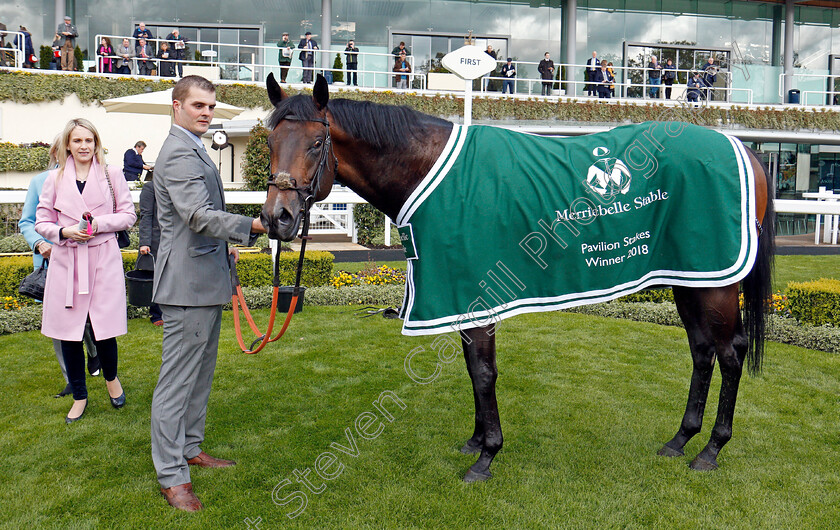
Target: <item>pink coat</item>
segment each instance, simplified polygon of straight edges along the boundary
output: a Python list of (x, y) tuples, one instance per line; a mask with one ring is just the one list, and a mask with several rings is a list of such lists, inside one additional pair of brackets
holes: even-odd
[[(113, 166), (108, 169), (116, 198), (116, 214), (113, 210), (112, 196), (102, 168), (94, 159), (83, 194), (79, 193), (75, 176), (75, 166), (72, 157), (67, 160), (64, 174), (57, 180), (58, 170), (52, 170), (44, 184), (36, 214), (35, 230), (48, 240), (56, 242), (52, 250), (43, 302), (42, 333), (48, 337), (61, 340), (82, 341), (86, 321), (89, 315), (96, 340), (100, 340), (125, 334), (127, 329), (125, 281), (121, 256), (115, 235), (116, 231), (130, 228), (136, 220), (134, 205), (121, 169)], [(60, 239), (59, 232), (62, 227), (78, 225), (84, 212), (91, 212), (98, 225), (98, 234), (84, 244)]]

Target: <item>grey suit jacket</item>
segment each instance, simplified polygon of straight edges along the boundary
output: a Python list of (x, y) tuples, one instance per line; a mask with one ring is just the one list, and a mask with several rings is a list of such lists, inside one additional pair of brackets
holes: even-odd
[(154, 187), (160, 233), (160, 243), (155, 267), (153, 301), (159, 304), (182, 306), (208, 306), (225, 304), (232, 297), (227, 242), (245, 244), (249, 238), (252, 218), (225, 212), (224, 196), (221, 178), (216, 167), (205, 150), (197, 145), (183, 130), (173, 126), (161, 149), (155, 165)]
[[(59, 36), (59, 45), (64, 46), (68, 39), (70, 41), (70, 45), (75, 46), (75, 40), (78, 36), (78, 32), (75, 25), (71, 24), (69, 28), (62, 22), (57, 26), (57, 30), (56, 32)], [(66, 31), (71, 32), (71, 36), (62, 35)]]

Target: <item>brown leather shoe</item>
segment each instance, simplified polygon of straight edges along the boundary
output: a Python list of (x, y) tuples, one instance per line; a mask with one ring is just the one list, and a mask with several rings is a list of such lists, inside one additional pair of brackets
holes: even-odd
[(169, 504), (177, 509), (192, 512), (202, 510), (203, 506), (199, 500), (193, 492), (191, 483), (187, 483), (167, 488), (161, 488), (161, 492)]
[(202, 451), (195, 457), (187, 460), (187, 464), (207, 468), (218, 468), (227, 467), (235, 465), (235, 461), (215, 458)]

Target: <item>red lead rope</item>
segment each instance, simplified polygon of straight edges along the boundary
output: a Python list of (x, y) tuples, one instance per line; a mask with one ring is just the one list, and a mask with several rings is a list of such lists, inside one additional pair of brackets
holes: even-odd
[[(279, 249), (274, 258), (274, 268), (273, 291), (268, 328), (264, 334), (260, 332), (253, 319), (244, 297), (234, 261), (231, 265), (231, 277), (233, 290), (232, 301), (235, 331), (239, 345), (243, 352), (247, 354), (255, 354), (262, 350), (268, 343), (276, 341), (283, 336), (289, 325), (298, 302), (301, 276), (306, 244), (308, 239), (309, 213), (307, 208), (304, 218), (301, 236), (302, 241), (295, 283), (291, 301), (283, 326), (276, 336), (271, 337), (276, 317), (279, 292)], [(256, 337), (252, 342), (250, 347), (246, 347), (242, 333), (239, 309), (240, 305), (250, 327)]]

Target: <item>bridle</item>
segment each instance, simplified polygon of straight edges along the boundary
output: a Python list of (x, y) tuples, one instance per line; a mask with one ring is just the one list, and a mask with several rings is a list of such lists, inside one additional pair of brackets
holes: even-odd
[[(298, 186), (296, 179), (292, 178), (289, 172), (281, 171), (272, 174), (269, 161), (268, 189), (273, 186), (279, 191), (295, 190), (301, 201), (301, 212), (304, 216), (300, 236), (302, 240), (294, 288), (289, 308), (283, 325), (280, 331), (275, 337), (271, 337), (276, 315), (279, 292), (279, 253), (274, 257), (273, 268), (273, 291), (268, 328), (265, 333), (261, 333), (254, 322), (246, 303), (239, 280), (235, 263), (231, 256), (231, 278), (233, 290), (232, 301), (235, 328), (239, 345), (245, 354), (254, 354), (260, 351), (270, 342), (274, 342), (284, 335), (297, 306), (300, 290), (300, 282), (304, 259), (310, 221), (310, 210), (320, 186), (329, 158), (333, 159), (333, 176), (337, 176), (338, 160), (334, 153), (330, 134), (329, 121), (325, 118), (303, 119), (293, 116), (285, 116), (284, 120), (320, 122), (326, 127), (326, 135), (321, 147), (318, 163), (314, 175), (307, 186)], [(256, 336), (249, 348), (245, 346), (241, 331), (239, 312), (240, 305), (250, 327)]]
[(333, 174), (337, 174), (338, 162), (333, 149), (331, 138), (329, 121), (325, 118), (303, 119), (293, 115), (282, 118), (284, 120), (322, 123), (326, 129), (325, 139), (321, 147), (318, 164), (316, 168), (315, 173), (308, 186), (302, 187), (297, 185), (296, 179), (292, 178), (289, 173), (279, 171), (275, 173), (270, 172), (271, 166), (269, 161), (269, 175), (267, 183), (269, 188), (273, 186), (280, 191), (292, 190), (297, 192), (304, 206), (301, 211), (306, 214), (318, 190), (329, 158), (333, 159)]

